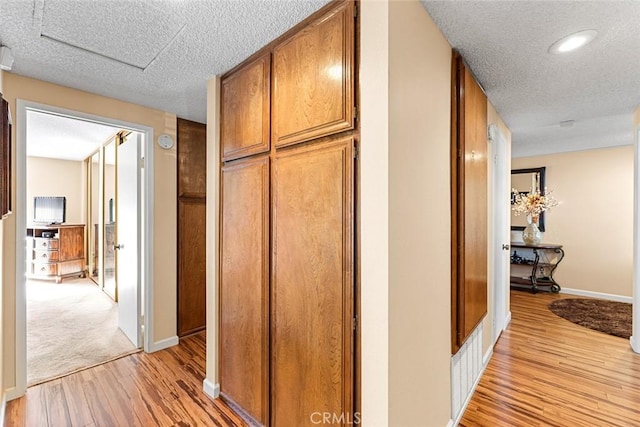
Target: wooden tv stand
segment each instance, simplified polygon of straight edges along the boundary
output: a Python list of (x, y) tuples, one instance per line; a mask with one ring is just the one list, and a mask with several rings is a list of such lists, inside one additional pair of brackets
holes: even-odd
[(35, 279), (55, 279), (59, 284), (63, 278), (76, 276), (85, 277), (86, 273), (85, 244), (85, 225), (50, 225), (46, 226), (34, 225), (26, 229), (28, 256), (30, 251), (31, 256), (27, 271), (27, 277)]

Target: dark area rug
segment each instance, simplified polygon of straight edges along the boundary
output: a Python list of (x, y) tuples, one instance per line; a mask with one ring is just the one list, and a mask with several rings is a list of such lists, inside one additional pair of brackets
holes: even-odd
[(612, 335), (624, 338), (629, 338), (632, 333), (632, 304), (598, 299), (559, 299), (548, 304), (548, 308), (555, 314), (565, 319), (582, 326)]

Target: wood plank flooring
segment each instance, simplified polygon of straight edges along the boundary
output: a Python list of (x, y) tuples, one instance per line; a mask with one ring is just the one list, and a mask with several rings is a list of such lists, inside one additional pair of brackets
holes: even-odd
[(512, 323), (501, 336), (494, 350), (494, 354), (461, 421), (460, 426), (472, 427), (483, 426), (548, 426), (589, 427), (640, 426), (640, 355), (633, 353), (628, 340), (611, 336), (578, 326), (551, 313), (546, 306), (552, 299), (573, 297), (568, 295), (532, 294), (525, 292), (511, 291)]
[(247, 425), (222, 402), (209, 398), (202, 390), (202, 382), (205, 376), (205, 332), (181, 339), (178, 346), (150, 354), (138, 353), (53, 381), (29, 388), (26, 396), (8, 403), (5, 421), (7, 427), (21, 426), (32, 427), (60, 427), (75, 426), (98, 427), (141, 426), (145, 427), (162, 426), (213, 426), (226, 427)]
[[(573, 324), (556, 316), (545, 307), (547, 303), (564, 295), (532, 294), (513, 291), (511, 295), (513, 320), (509, 328), (502, 335), (495, 349), (494, 354), (460, 424), (467, 427), (486, 426), (568, 426), (572, 427), (621, 426), (640, 426), (640, 356), (631, 351), (628, 340), (605, 335)], [(205, 332), (182, 339), (179, 346), (151, 354), (139, 353), (29, 389), (26, 397), (8, 403), (6, 421), (7, 427), (82, 426), (93, 427), (140, 426), (241, 426), (245, 425), (223, 402), (212, 400), (201, 391), (205, 372)]]

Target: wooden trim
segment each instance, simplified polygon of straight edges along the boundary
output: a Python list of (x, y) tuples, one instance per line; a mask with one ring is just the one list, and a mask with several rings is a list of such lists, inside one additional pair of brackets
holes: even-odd
[(458, 176), (459, 170), (459, 162), (458, 158), (459, 148), (459, 104), (460, 82), (458, 70), (458, 66), (460, 59), (459, 53), (454, 49), (452, 53), (451, 78), (451, 153), (451, 212), (452, 218), (451, 223), (452, 227), (451, 234), (451, 340), (451, 353), (456, 354), (460, 347), (458, 343), (458, 298), (459, 244), (459, 236), (462, 232), (460, 228), (458, 199), (460, 188)]
[(178, 201), (191, 202), (198, 202), (205, 203), (206, 201), (206, 196), (203, 196), (198, 193), (185, 193), (182, 195), (178, 196)]

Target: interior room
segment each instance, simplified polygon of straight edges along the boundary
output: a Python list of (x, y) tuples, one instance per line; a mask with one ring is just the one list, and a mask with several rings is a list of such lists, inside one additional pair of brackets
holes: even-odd
[(26, 199), (27, 247), (26, 259), (27, 333), (27, 383), (31, 386), (132, 353), (138, 349), (119, 328), (115, 270), (114, 240), (116, 184), (115, 163), (116, 136), (121, 130), (113, 127), (43, 112), (30, 111), (27, 115)]
[[(431, 427), (640, 425), (640, 144), (639, 1), (242, 0), (236, 1), (129, 0), (125, 1), (9, 0), (0, 2), (0, 259), (0, 417), (7, 425), (166, 426), (198, 425)], [(28, 273), (53, 276), (37, 283), (48, 290), (86, 283), (117, 311), (117, 326), (138, 351), (98, 366), (28, 387)], [(61, 169), (85, 180), (79, 196), (54, 190), (27, 192), (28, 173), (34, 162), (27, 153), (29, 115), (44, 111), (113, 127), (93, 148), (77, 158), (57, 159)], [(30, 245), (47, 239), (61, 241), (74, 224), (84, 228), (81, 267), (63, 274)], [(37, 228), (26, 217), (44, 201), (33, 197), (53, 197), (67, 209), (64, 224)], [(77, 197), (87, 207), (72, 218)], [(108, 182), (115, 152), (116, 183)]]

